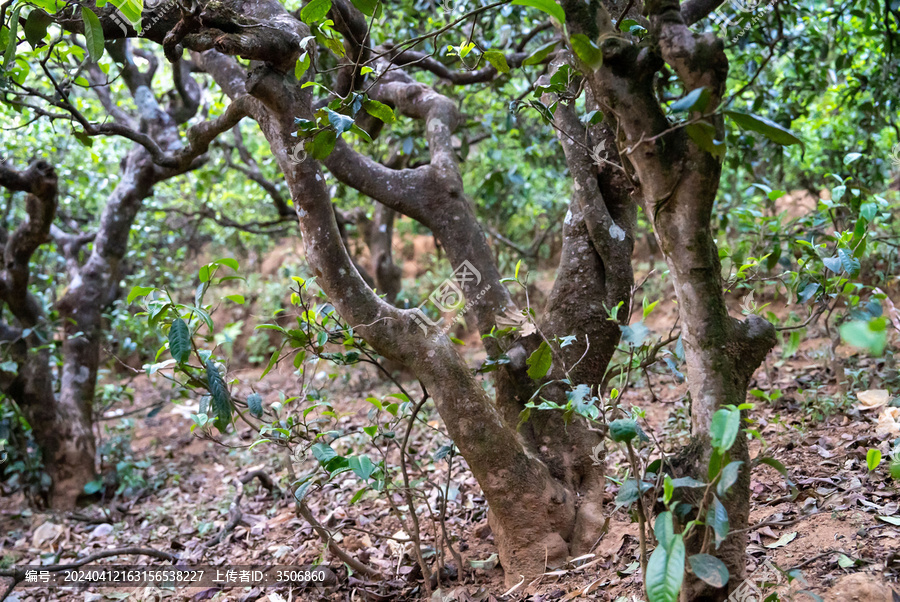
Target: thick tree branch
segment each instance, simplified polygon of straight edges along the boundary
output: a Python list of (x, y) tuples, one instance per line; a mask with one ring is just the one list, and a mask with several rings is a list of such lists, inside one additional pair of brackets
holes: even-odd
[(90, 136), (105, 135), (118, 135), (131, 140), (144, 147), (150, 154), (154, 162), (159, 166), (181, 171), (189, 169), (196, 159), (207, 152), (210, 144), (217, 136), (235, 126), (248, 112), (247, 106), (250, 102), (250, 97), (242, 96), (234, 100), (219, 117), (192, 126), (186, 133), (188, 144), (175, 152), (167, 152), (150, 136), (118, 123), (92, 124), (85, 121), (81, 122), (85, 129), (85, 133)]
[(39, 303), (28, 292), (30, 272), (30, 259), (39, 246), (50, 240), (50, 230), (57, 206), (57, 177), (52, 165), (42, 161), (36, 161), (26, 171), (20, 172), (0, 164), (0, 185), (13, 190), (26, 191), (26, 212), (28, 216), (9, 236), (4, 249), (3, 293), (11, 311), (24, 326), (33, 327), (43, 313)]
[(678, 0), (649, 0), (645, 6), (650, 18), (651, 32), (657, 37), (664, 60), (674, 68), (689, 90), (705, 87), (711, 94), (708, 106), (713, 107), (717, 106), (722, 97), (722, 91), (726, 80), (728, 67), (724, 52), (724, 44), (712, 34), (694, 34), (688, 27), (682, 15)]
[(332, 153), (324, 160), (324, 164), (335, 177), (362, 193), (384, 204), (394, 210), (427, 225), (430, 220), (430, 209), (423, 204), (423, 197), (417, 193), (430, 184), (432, 168), (427, 165), (416, 168), (392, 169), (352, 149), (344, 140), (339, 139)]
[(723, 4), (725, 0), (690, 0), (681, 5), (681, 14), (686, 25), (691, 25), (699, 21), (707, 16), (717, 8)]

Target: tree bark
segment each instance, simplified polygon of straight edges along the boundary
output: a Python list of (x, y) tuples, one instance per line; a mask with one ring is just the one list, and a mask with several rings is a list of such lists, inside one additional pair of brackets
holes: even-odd
[[(705, 480), (709, 451), (709, 432), (712, 415), (723, 405), (739, 405), (745, 401), (747, 385), (752, 374), (775, 343), (774, 328), (756, 315), (743, 322), (729, 317), (722, 289), (721, 268), (711, 226), (711, 217), (721, 171), (720, 159), (703, 149), (681, 128), (673, 128), (662, 110), (653, 88), (656, 74), (665, 63), (674, 69), (688, 91), (705, 87), (709, 93), (708, 109), (716, 107), (722, 99), (728, 67), (722, 43), (711, 34), (695, 35), (688, 29), (678, 0), (653, 0), (645, 4), (655, 51), (636, 45), (627, 36), (611, 35), (615, 27), (606, 8), (598, 1), (562, 0), (571, 34), (582, 33), (597, 41), (605, 60), (597, 69), (581, 64), (589, 90), (616, 120), (618, 157), (624, 170), (632, 173), (639, 197), (669, 267), (674, 282), (686, 356), (691, 405), (693, 442), (681, 463), (685, 473)], [(746, 439), (741, 436), (731, 451), (731, 459), (743, 461), (739, 479), (723, 502), (728, 512), (732, 531), (719, 550), (704, 550), (721, 558), (731, 574), (727, 587), (716, 590), (687, 571), (681, 599), (722, 601), (743, 579), (746, 536), (741, 530), (746, 527), (749, 511), (749, 459)], [(686, 541), (688, 554), (699, 553), (706, 534), (702, 530)], [(709, 117), (720, 141), (725, 136), (721, 116)], [(693, 20), (703, 9), (695, 0), (687, 11)]]
[[(523, 375), (526, 350), (537, 346), (537, 336), (515, 344), (520, 364), (497, 377), (514, 384), (492, 402), (447, 337), (431, 328), (424, 337), (412, 311), (396, 309), (378, 297), (357, 273), (338, 232), (325, 184), (315, 161), (307, 160), (298, 165), (286, 159), (295, 143), (293, 117), (311, 118), (311, 94), (290, 76), (271, 68), (257, 68), (244, 84), (238, 64), (215, 51), (195, 55), (197, 62), (233, 97), (249, 92), (258, 100), (251, 110), (280, 163), (297, 210), (308, 261), (320, 284), (339, 312), (382, 356), (409, 366), (432, 396), (450, 433), (484, 491), (507, 582), (517, 583), (523, 575), (531, 578), (596, 544), (601, 526), (602, 473), (592, 466), (592, 450), (601, 440), (601, 434), (573, 422), (566, 427), (558, 418), (541, 420), (540, 436), (523, 436), (516, 432), (518, 413), (537, 385)], [(434, 91), (392, 72), (392, 77), (371, 91), (404, 113), (425, 120), (432, 163), (416, 169), (391, 170), (357, 154), (341, 141), (326, 162), (333, 173), (373, 198), (424, 223), (438, 235), (454, 267), (466, 260), (480, 272), (481, 283), (467, 282), (463, 291), (474, 303), (473, 309), (482, 332), (489, 333), (499, 315), (514, 307), (500, 277), (482, 230), (464, 193), (449, 138), (456, 123), (455, 108)], [(583, 235), (573, 249), (566, 279), (597, 272), (600, 265), (592, 245)], [(573, 328), (585, 315), (572, 312), (573, 305), (558, 300), (547, 328)], [(606, 361), (586, 361), (582, 369), (590, 382), (600, 383)], [(592, 340), (596, 350), (611, 356), (610, 344)], [(553, 452), (541, 448), (546, 441), (554, 441)], [(560, 295), (579, 286), (562, 284)], [(602, 301), (590, 306), (602, 312)], [(605, 311), (600, 319), (591, 323), (605, 324)], [(563, 464), (553, 465), (553, 458), (563, 458)], [(612, 346), (619, 338), (617, 325)]]
[(30, 259), (39, 246), (49, 241), (51, 225), (56, 213), (58, 188), (55, 170), (48, 164), (38, 161), (23, 172), (16, 172), (0, 164), (0, 185), (12, 190), (25, 191), (28, 218), (10, 235), (4, 250), (4, 271), (0, 288), (4, 300), (19, 324), (18, 329), (3, 325), (12, 356), (18, 367), (16, 378), (2, 383), (4, 390), (19, 406), (31, 426), (34, 438), (41, 450), (45, 468), (51, 480), (50, 503), (53, 508), (70, 509), (84, 484), (93, 478), (95, 461), (93, 437), (90, 420), (86, 421), (76, 405), (55, 398), (48, 345), (52, 340), (40, 302), (28, 291), (30, 272)]
[(385, 295), (386, 300), (393, 304), (401, 289), (402, 270), (394, 263), (392, 250), (393, 230), (396, 212), (381, 203), (376, 204), (373, 218), (366, 236), (367, 244), (370, 252), (372, 270), (378, 292)]

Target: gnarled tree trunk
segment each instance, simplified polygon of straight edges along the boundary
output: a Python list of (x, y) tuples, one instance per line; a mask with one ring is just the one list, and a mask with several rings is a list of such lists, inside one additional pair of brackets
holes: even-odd
[[(593, 462), (603, 435), (577, 420), (566, 427), (558, 416), (534, 416), (520, 434), (516, 429), (521, 411), (538, 386), (525, 373), (525, 358), (542, 341), (537, 333), (521, 339), (487, 340), (488, 353), (495, 357), (507, 352), (512, 362), (497, 372), (497, 398), (491, 401), (449, 339), (434, 327), (423, 329), (414, 311), (399, 310), (378, 297), (355, 270), (336, 225), (324, 179), (313, 159), (297, 164), (287, 160), (294, 143), (294, 117), (311, 118), (312, 97), (282, 64), (258, 69), (248, 79), (234, 60), (208, 49), (194, 58), (234, 99), (248, 92), (257, 99), (250, 108), (282, 167), (295, 204), (310, 266), (339, 313), (381, 354), (410, 368), (430, 393), (452, 437), (474, 473), (490, 505), (490, 517), (508, 583), (517, 583), (522, 576), (533, 577), (594, 545), (600, 536), (603, 467)], [(370, 90), (371, 96), (394, 107), (397, 112), (424, 122), (432, 162), (416, 169), (390, 169), (358, 154), (341, 140), (325, 163), (336, 177), (392, 209), (420, 221), (434, 232), (454, 268), (467, 263), (481, 276), (460, 283), (481, 333), (489, 333), (501, 315), (517, 311), (494, 263), (492, 253), (463, 188), (450, 136), (461, 120), (453, 102), (400, 72), (392, 71)], [(586, 193), (576, 193), (567, 227), (571, 237), (564, 254), (561, 275), (541, 326), (547, 337), (577, 335), (579, 343), (557, 356), (551, 378), (563, 376), (563, 364), (572, 367), (586, 352), (585, 337), (590, 337), (590, 351), (573, 377), (586, 384), (599, 384), (619, 337), (618, 325), (607, 321), (604, 303), (630, 300), (631, 266), (606, 255), (608, 243), (599, 248), (593, 235), (610, 238), (602, 229), (590, 234), (589, 214), (612, 211), (598, 191), (599, 172), (589, 166), (583, 175)], [(628, 257), (634, 213), (622, 218), (621, 252)], [(576, 291), (598, 298), (589, 304), (573, 303), (569, 295)], [(564, 390), (546, 393), (565, 401)], [(307, 26), (295, 23), (300, 36)]]
[[(576, 0), (562, 0), (571, 34), (583, 34), (597, 43), (603, 56), (602, 67), (581, 66), (592, 94), (610, 109), (619, 129), (617, 144), (624, 168), (633, 170), (643, 208), (651, 223), (672, 275), (679, 309), (692, 402), (691, 409), (693, 438), (687, 472), (705, 480), (709, 449), (711, 415), (721, 406), (744, 403), (749, 378), (775, 343), (774, 328), (766, 321), (754, 316), (744, 322), (729, 317), (725, 304), (721, 268), (710, 222), (721, 170), (720, 159), (712, 153), (713, 148), (701, 148), (685, 127), (673, 127), (663, 112), (654, 90), (655, 75), (665, 63), (675, 71), (688, 91), (705, 87), (710, 99), (693, 117), (700, 119), (705, 108), (714, 109), (722, 99), (728, 67), (722, 42), (710, 34), (693, 34), (686, 25), (703, 17), (716, 4), (698, 0), (682, 8), (677, 0), (654, 0), (645, 4), (655, 48), (641, 47), (621, 35), (611, 35), (616, 28), (603, 4), (597, 0), (586, 3)], [(743, 579), (747, 521), (749, 512), (749, 459), (746, 439), (741, 436), (731, 451), (732, 460), (744, 461), (737, 483), (723, 502), (728, 512), (732, 531), (719, 550), (703, 550), (721, 558), (731, 575), (727, 586), (717, 590), (687, 572), (682, 600), (723, 600)], [(689, 554), (700, 552), (705, 533), (701, 530), (685, 542)], [(724, 127), (720, 115), (709, 117), (718, 139), (723, 139)]]
[[(4, 392), (17, 402), (28, 420), (51, 481), (50, 503), (56, 509), (71, 509), (87, 483), (95, 478), (96, 445), (93, 430), (93, 403), (100, 360), (103, 309), (114, 300), (113, 288), (121, 276), (119, 266), (126, 252), (130, 230), (144, 199), (151, 195), (154, 184), (199, 166), (211, 138), (234, 125), (243, 115), (238, 102), (230, 113), (212, 122), (200, 123), (188, 132), (190, 144), (186, 147), (180, 142), (177, 124), (190, 118), (197, 111), (198, 86), (178, 64), (173, 69), (181, 102), (164, 111), (155, 99), (150, 85), (156, 68), (153, 63), (144, 73), (137, 68), (124, 42), (113, 43), (109, 50), (123, 66), (124, 79), (135, 99), (150, 142), (136, 143), (124, 160), (122, 176), (104, 208), (96, 234), (69, 235), (53, 225), (57, 203), (56, 175), (49, 164), (38, 162), (22, 173), (0, 166), (0, 185), (14, 191), (27, 191), (26, 208), (30, 218), (11, 234), (5, 244), (2, 296), (18, 323), (16, 327), (3, 325), (0, 339), (10, 341), (10, 350), (19, 367), (17, 377), (0, 382)], [(59, 392), (56, 396), (48, 346), (54, 338), (38, 301), (28, 291), (30, 257), (39, 245), (49, 242), (52, 236), (65, 259), (69, 283), (57, 306), (62, 324), (62, 366), (59, 377)], [(118, 133), (134, 123), (132, 118), (115, 106), (102, 85), (106, 75), (94, 64), (86, 69), (101, 102), (118, 122), (92, 131), (93, 136), (106, 131)], [(83, 266), (78, 260), (81, 249), (90, 242), (94, 244)], [(156, 163), (165, 150), (175, 151), (166, 165)]]
[(49, 242), (52, 222), (56, 213), (58, 191), (56, 174), (51, 165), (38, 161), (21, 173), (0, 164), (0, 185), (12, 191), (26, 191), (26, 210), (29, 217), (9, 236), (4, 249), (4, 270), (0, 289), (4, 301), (17, 321), (17, 326), (2, 325), (3, 340), (8, 343), (8, 351), (18, 367), (16, 376), (1, 383), (5, 394), (16, 402), (30, 424), (34, 438), (41, 450), (45, 468), (51, 479), (50, 502), (54, 508), (71, 508), (83, 485), (92, 479), (95, 472), (94, 439), (90, 420), (85, 418), (78, 404), (55, 397), (49, 346), (54, 338), (40, 303), (28, 290), (31, 257), (40, 245)]

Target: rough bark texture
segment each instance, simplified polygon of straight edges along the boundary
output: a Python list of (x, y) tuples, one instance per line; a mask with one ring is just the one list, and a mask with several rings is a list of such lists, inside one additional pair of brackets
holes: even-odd
[[(234, 99), (248, 93), (256, 100), (248, 105), (284, 171), (297, 212), (310, 266), (340, 314), (381, 354), (410, 368), (431, 394), (451, 434), (485, 492), (501, 558), (509, 583), (517, 583), (522, 575), (531, 577), (575, 554), (587, 551), (599, 538), (602, 467), (593, 466), (592, 451), (603, 435), (577, 422), (565, 427), (558, 417), (541, 416), (522, 434), (516, 432), (517, 417), (538, 384), (526, 377), (524, 357), (540, 343), (536, 334), (521, 340), (488, 341), (490, 355), (507, 352), (514, 361), (498, 373), (498, 398), (490, 400), (448, 338), (430, 326), (424, 334), (415, 312), (394, 308), (376, 295), (356, 270), (340, 236), (325, 183), (317, 163), (309, 159), (299, 164), (286, 160), (294, 143), (294, 117), (312, 118), (312, 93), (276, 64), (260, 65), (247, 74), (235, 61), (201, 44), (194, 60)], [(486, 238), (463, 187), (451, 136), (462, 121), (454, 102), (398, 70), (387, 71), (385, 63), (380, 80), (369, 91), (370, 96), (393, 107), (397, 113), (423, 122), (432, 161), (418, 168), (392, 169), (359, 154), (341, 139), (324, 163), (335, 177), (396, 212), (412, 217), (432, 229), (454, 269), (467, 261), (481, 276), (461, 284), (480, 332), (489, 333), (501, 315), (517, 309), (503, 284)], [(628, 262), (611, 270), (602, 257), (610, 234), (589, 237), (584, 214), (607, 209), (598, 192), (591, 192), (572, 205), (571, 236), (557, 291), (544, 319), (548, 337), (572, 334), (591, 337), (591, 350), (578, 369), (579, 382), (598, 385), (620, 334), (617, 326), (608, 324), (603, 304), (613, 297), (630, 299), (631, 271)], [(570, 302), (565, 295), (584, 289), (601, 297), (585, 309)], [(565, 363), (572, 367), (585, 350), (584, 343), (566, 352)], [(632, 216), (623, 215), (623, 227), (630, 235), (622, 250), (627, 258), (631, 243)], [(296, 20), (282, 37), (306, 35), (306, 26)], [(602, 174), (589, 166), (585, 176), (595, 191)], [(233, 48), (217, 48), (238, 55), (244, 54)], [(552, 376), (561, 376), (561, 363)]]
[[(682, 128), (672, 129), (653, 91), (654, 74), (665, 64), (674, 69), (688, 91), (704, 87), (711, 93), (707, 107), (715, 107), (721, 100), (728, 71), (722, 43), (711, 35), (695, 35), (686, 27), (684, 11), (695, 21), (704, 9), (696, 1), (682, 11), (677, 0), (655, 0), (644, 5), (655, 47), (640, 47), (627, 38), (615, 34), (609, 13), (600, 2), (562, 1), (572, 33), (582, 33), (597, 41), (604, 55), (603, 66), (595, 70), (582, 64), (589, 89), (601, 105), (608, 108), (617, 123), (619, 155), (637, 187), (639, 197), (670, 268), (678, 301), (692, 402), (692, 432), (696, 442), (690, 472), (702, 478), (709, 455), (708, 445), (711, 416), (720, 405), (744, 403), (748, 380), (775, 342), (773, 326), (754, 315), (743, 323), (728, 316), (722, 289), (721, 269), (710, 221), (721, 169), (719, 159), (699, 147)], [(717, 591), (688, 573), (682, 595), (682, 600), (724, 600), (743, 578), (746, 534), (731, 534), (716, 555), (725, 562), (732, 576), (727, 587)], [(749, 507), (749, 462), (746, 441), (741, 440), (732, 451), (732, 459), (744, 461), (740, 477), (725, 502), (733, 530), (746, 527)], [(686, 541), (689, 554), (699, 552), (703, 533)], [(709, 117), (720, 139), (724, 130), (720, 117)]]
[(38, 247), (50, 240), (51, 225), (56, 213), (58, 188), (55, 171), (49, 164), (39, 161), (21, 173), (0, 164), (0, 185), (12, 191), (25, 191), (28, 219), (18, 226), (5, 243), (3, 272), (0, 287), (2, 298), (17, 322), (17, 326), (2, 325), (2, 340), (9, 345), (8, 352), (18, 366), (16, 377), (1, 382), (4, 392), (17, 403), (31, 426), (35, 441), (41, 448), (45, 467), (52, 481), (50, 504), (65, 508), (75, 502), (71, 490), (79, 491), (94, 475), (94, 444), (90, 423), (85, 424), (78, 407), (55, 398), (48, 343), (53, 339), (41, 304), (28, 290), (31, 257)]

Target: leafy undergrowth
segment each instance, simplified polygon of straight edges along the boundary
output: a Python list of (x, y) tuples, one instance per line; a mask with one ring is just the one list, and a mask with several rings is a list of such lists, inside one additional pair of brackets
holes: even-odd
[[(424, 595), (421, 572), (409, 542), (409, 527), (397, 518), (405, 513), (406, 498), (369, 492), (358, 496), (359, 482), (351, 471), (307, 493), (306, 503), (342, 549), (385, 575), (376, 581), (347, 572), (298, 513), (293, 500), (269, 491), (254, 480), (247, 484), (240, 502), (241, 520), (234, 528), (227, 527), (240, 476), (262, 469), (285, 490), (290, 481), (284, 462), (290, 460), (297, 475), (316, 469), (314, 457), (286, 459), (264, 444), (249, 448), (254, 436), (247, 428), (225, 438), (227, 447), (190, 434), (190, 407), (167, 405), (152, 417), (145, 411), (131, 416), (133, 428), (120, 417), (103, 421), (104, 443), (119, 450), (118, 482), (97, 494), (111, 496), (64, 516), (29, 509), (21, 492), (3, 498), (0, 525), (3, 566), (66, 563), (106, 549), (134, 546), (174, 553), (182, 563), (223, 566), (327, 564), (336, 571), (337, 586), (321, 591), (286, 587), (150, 589), (43, 590), (21, 583), (6, 600), (189, 600), (416, 600)], [(877, 389), (887, 371), (883, 361), (869, 360), (838, 347), (837, 352), (849, 390), (842, 390), (834, 373), (821, 359), (831, 341), (819, 338), (786, 360), (772, 357), (756, 376), (756, 429), (763, 438), (751, 441), (751, 455), (774, 457), (787, 467), (789, 480), (765, 465), (754, 469), (748, 572), (753, 583), (766, 579), (781, 581), (781, 600), (804, 588), (827, 599), (854, 599), (841, 593), (849, 587), (859, 600), (891, 600), (888, 589), (868, 594), (859, 587), (884, 588), (900, 576), (900, 491), (888, 472), (890, 442), (898, 436), (891, 424), (878, 423), (879, 408), (862, 410), (855, 394), (863, 388)], [(612, 445), (607, 456), (609, 529), (590, 554), (508, 593), (497, 562), (484, 499), (460, 456), (450, 453), (438, 415), (428, 403), (408, 446), (415, 461), (413, 481), (421, 492), (419, 512), (426, 559), (431, 563), (439, 553), (452, 569), (433, 582), (434, 600), (642, 600), (636, 525), (614, 502), (627, 462)], [(683, 385), (663, 376), (653, 377), (652, 396), (645, 381), (624, 393), (624, 403), (640, 406), (648, 413), (645, 429), (665, 444), (686, 436), (689, 430)], [(346, 433), (363, 430), (371, 407), (364, 398), (388, 394), (394, 389), (370, 372), (355, 366), (352, 374), (317, 375)], [(148, 406), (172, 394), (161, 383), (140, 375), (134, 379), (135, 407)], [(443, 524), (464, 564), (460, 572), (448, 549), (439, 550), (441, 487), (450, 501)], [(286, 370), (269, 377), (258, 390), (264, 396), (291, 390), (295, 378)], [(123, 556), (98, 563), (165, 565), (161, 561), (139, 556)], [(885, 458), (872, 472), (866, 464), (874, 448)], [(242, 371), (242, 381), (253, 381), (254, 371)], [(798, 576), (792, 583), (776, 568)]]

